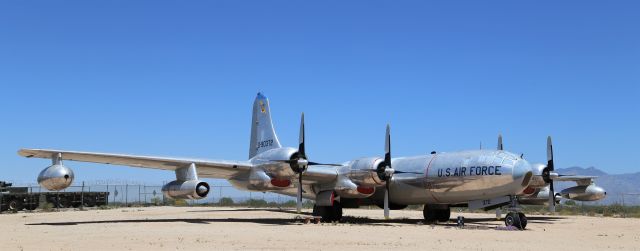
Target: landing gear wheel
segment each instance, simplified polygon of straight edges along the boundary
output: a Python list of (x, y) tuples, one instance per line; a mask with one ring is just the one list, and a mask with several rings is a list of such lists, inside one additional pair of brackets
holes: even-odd
[(312, 214), (315, 216), (321, 216), (323, 222), (332, 222), (341, 220), (343, 213), (342, 207), (339, 202), (335, 201), (333, 206), (320, 206), (314, 205), (313, 212)]
[(445, 222), (450, 220), (450, 209), (447, 205), (447, 208), (443, 209), (444, 208), (434, 208), (433, 206), (425, 205), (424, 207), (423, 214), (425, 221), (430, 222), (434, 222), (438, 221)]
[(8, 210), (13, 211), (21, 211), (24, 207), (22, 201), (21, 201), (17, 199), (12, 199), (8, 204)]
[(520, 229), (524, 230), (526, 227), (528, 221), (524, 213), (520, 212), (519, 211), (518, 215), (520, 219), (521, 226), (522, 228)]
[(505, 218), (505, 225), (507, 226), (511, 226), (515, 227), (520, 230), (524, 230), (526, 226), (527, 222), (527, 220), (523, 213), (511, 212), (510, 211)]
[(450, 216), (451, 212), (450, 213), (450, 208), (448, 208), (446, 209), (438, 210), (438, 218), (437, 220), (441, 222), (446, 222), (450, 220)]
[(334, 204), (332, 208), (333, 212), (333, 221), (339, 221), (342, 219), (343, 211), (342, 207), (340, 203), (341, 202), (335, 201), (334, 200)]
[(430, 209), (428, 205), (425, 204), (424, 206), (423, 213), (424, 218), (426, 222), (434, 222), (438, 220), (438, 215), (436, 210), (432, 208)]

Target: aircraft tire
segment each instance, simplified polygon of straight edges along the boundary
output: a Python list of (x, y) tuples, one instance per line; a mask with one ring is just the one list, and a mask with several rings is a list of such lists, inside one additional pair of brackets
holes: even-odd
[(519, 211), (518, 215), (520, 219), (521, 229), (522, 230), (524, 230), (526, 227), (528, 220), (524, 213), (520, 212)]
[(342, 218), (343, 214), (343, 210), (341, 205), (340, 202), (336, 201), (334, 201), (334, 205), (332, 206), (333, 214), (333, 221), (340, 221)]
[(524, 229), (520, 220), (521, 220), (520, 216), (518, 213), (514, 212), (509, 212), (505, 218), (505, 225), (508, 226), (512, 226), (518, 228), (519, 230), (523, 230)]
[(442, 222), (446, 222), (450, 220), (450, 217), (451, 213), (450, 208), (446, 208), (448, 209), (437, 210), (437, 214), (438, 214), (437, 220)]
[(342, 217), (342, 207), (339, 202), (335, 201), (333, 206), (315, 206), (314, 204), (313, 213), (311, 213), (315, 216), (321, 216), (323, 222), (330, 222), (339, 221)]
[(438, 212), (438, 211), (432, 208), (430, 209), (428, 205), (425, 204), (424, 206), (423, 213), (424, 218), (426, 222), (433, 222), (437, 221), (439, 217)]

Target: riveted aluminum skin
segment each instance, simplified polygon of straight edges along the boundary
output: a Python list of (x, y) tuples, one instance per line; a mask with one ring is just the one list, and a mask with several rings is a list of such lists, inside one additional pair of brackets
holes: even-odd
[(441, 153), (424, 156), (394, 159), (392, 165), (398, 170), (423, 174), (414, 174), (410, 173), (396, 174), (391, 184), (392, 199), (394, 203), (403, 204), (418, 204), (422, 203), (433, 204), (459, 203), (473, 200), (494, 198), (508, 194), (518, 194), (527, 186), (531, 175), (531, 166), (527, 161), (512, 153), (504, 151), (475, 150), (471, 151), (448, 153)]
[(596, 184), (592, 184), (587, 186), (576, 186), (565, 189), (560, 192), (560, 193), (564, 198), (582, 201), (593, 201), (603, 199), (606, 195), (605, 190), (601, 187), (594, 185)]
[(205, 182), (197, 180), (180, 181), (176, 180), (166, 184), (162, 187), (162, 191), (164, 195), (170, 198), (177, 199), (201, 199), (206, 197), (210, 190), (210, 186)]
[(73, 171), (69, 168), (61, 164), (56, 164), (48, 167), (41, 171), (37, 179), (38, 183), (43, 187), (49, 190), (54, 191), (58, 191), (66, 188), (70, 186), (74, 179), (74, 175)]
[[(526, 205), (547, 205), (549, 201), (549, 186), (548, 186), (541, 188), (535, 193), (529, 196), (519, 196), (518, 198), (518, 202), (519, 202)], [(562, 197), (560, 193), (556, 193), (554, 197), (557, 203), (560, 203), (561, 197)]]
[(372, 186), (383, 185), (385, 181), (382, 181), (374, 170), (383, 162), (383, 159), (379, 157), (369, 157), (358, 159), (348, 162), (347, 166), (349, 171), (344, 173), (347, 177), (356, 183), (362, 186)]
[(538, 163), (534, 163), (532, 164), (531, 165), (532, 171), (534, 175), (531, 180), (529, 184), (530, 187), (535, 188), (542, 188), (548, 186), (548, 183), (544, 181), (544, 180), (542, 176), (543, 169), (547, 167), (547, 165), (545, 164)]
[(257, 155), (250, 160), (253, 165), (259, 166), (263, 170), (270, 176), (276, 178), (292, 178), (298, 175), (289, 167), (291, 166), (287, 163), (272, 161), (273, 160), (289, 160), (296, 152), (297, 154), (297, 149), (288, 147), (284, 147), (282, 148), (272, 149), (261, 153)]

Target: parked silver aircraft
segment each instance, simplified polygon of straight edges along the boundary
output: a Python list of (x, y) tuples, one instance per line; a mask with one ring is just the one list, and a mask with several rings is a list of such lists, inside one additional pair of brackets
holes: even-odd
[[(259, 92), (254, 102), (249, 153), (249, 160), (243, 161), (206, 160), (57, 150), (23, 149), (19, 151), (20, 156), (52, 159), (52, 165), (44, 169), (38, 176), (38, 183), (50, 190), (61, 190), (72, 184), (75, 175), (71, 169), (63, 165), (63, 160), (100, 163), (176, 171), (176, 179), (163, 187), (163, 193), (168, 197), (182, 199), (200, 199), (206, 197), (211, 187), (200, 178), (225, 178), (238, 189), (254, 191), (266, 191), (297, 197), (297, 211), (301, 210), (302, 198), (314, 200), (313, 214), (320, 216), (326, 221), (341, 220), (344, 208), (355, 208), (365, 205), (377, 205), (384, 209), (384, 217), (389, 219), (389, 210), (403, 209), (409, 205), (424, 204), (424, 218), (428, 221), (447, 221), (450, 217), (450, 207), (466, 206), (473, 209), (506, 207), (510, 211), (505, 218), (505, 224), (523, 229), (527, 222), (525, 215), (519, 211), (518, 203), (540, 204), (547, 200), (553, 210), (559, 195), (573, 199), (594, 200), (604, 198), (604, 190), (592, 184), (593, 177), (563, 176), (554, 172), (552, 145), (549, 137), (547, 147), (548, 163), (532, 165), (520, 156), (503, 150), (500, 136), (498, 150), (478, 150), (444, 153), (433, 152), (428, 155), (411, 157), (391, 158), (391, 142), (390, 129), (387, 124), (384, 156), (359, 158), (340, 164), (325, 164), (309, 161), (305, 148), (304, 113), (301, 119), (298, 148), (282, 147), (273, 127), (268, 99)], [(553, 190), (553, 180), (575, 180), (579, 185), (557, 194)]]

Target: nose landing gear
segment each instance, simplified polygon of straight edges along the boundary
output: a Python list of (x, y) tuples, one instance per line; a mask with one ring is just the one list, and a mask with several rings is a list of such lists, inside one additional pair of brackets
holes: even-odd
[(520, 230), (524, 230), (526, 227), (527, 223), (527, 219), (523, 212), (510, 212), (506, 215), (505, 220), (505, 224), (506, 226), (510, 226), (518, 228)]
[(511, 199), (511, 204), (509, 208), (507, 209), (509, 212), (506, 216), (504, 222), (505, 220), (505, 225), (508, 227), (515, 227), (520, 230), (524, 230), (526, 227), (528, 221), (524, 213), (520, 212), (522, 208), (518, 205), (518, 201), (516, 196), (512, 196)]

